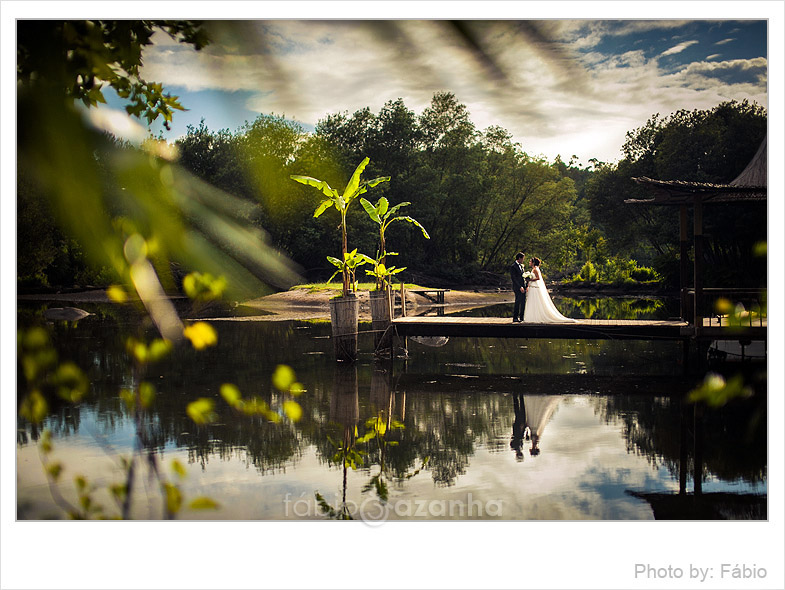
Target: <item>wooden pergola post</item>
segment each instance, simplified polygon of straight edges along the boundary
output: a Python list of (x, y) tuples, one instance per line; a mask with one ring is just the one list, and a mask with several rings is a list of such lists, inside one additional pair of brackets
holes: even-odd
[(703, 245), (702, 202), (699, 195), (695, 195), (694, 198), (694, 295), (694, 325), (696, 329), (696, 335), (703, 325), (703, 282), (702, 277), (703, 255)]
[(692, 314), (692, 310), (690, 310), (688, 293), (689, 267), (688, 216), (688, 210), (686, 205), (682, 204), (680, 207), (680, 314), (683, 320), (690, 321)]

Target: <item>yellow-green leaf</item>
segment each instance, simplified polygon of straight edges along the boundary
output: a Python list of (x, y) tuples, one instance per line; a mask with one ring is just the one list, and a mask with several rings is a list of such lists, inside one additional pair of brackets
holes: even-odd
[(134, 357), (138, 362), (143, 363), (147, 362), (148, 356), (148, 352), (147, 348), (144, 343), (140, 342), (134, 342), (132, 349), (132, 353)]
[(43, 433), (40, 444), (41, 452), (47, 454), (51, 452), (53, 447), (52, 444), (52, 438), (51, 431), (47, 429)]
[(128, 298), (128, 294), (126, 292), (121, 286), (117, 285), (111, 285), (106, 291), (107, 296), (112, 302), (121, 304), (127, 302)]
[(213, 400), (206, 398), (201, 398), (196, 401), (189, 403), (186, 409), (188, 416), (197, 424), (203, 425), (215, 421), (216, 416), (213, 410), (214, 406)]
[(120, 390), (120, 396), (129, 411), (133, 411), (135, 409), (136, 401), (134, 393), (130, 390), (125, 388)]
[(344, 191), (343, 197), (348, 200), (351, 200), (356, 194), (358, 190), (362, 173), (369, 162), (369, 158), (367, 156), (356, 168)]
[(743, 376), (737, 375), (726, 381), (720, 374), (710, 373), (705, 376), (704, 382), (700, 386), (689, 393), (688, 399), (693, 402), (702, 401), (713, 407), (717, 407), (725, 405), (729, 401), (738, 397), (748, 397), (753, 394), (752, 389), (744, 384)]
[(200, 321), (188, 326), (184, 330), (184, 336), (189, 339), (194, 347), (198, 350), (217, 344), (217, 335), (215, 329), (207, 322)]
[(36, 424), (42, 422), (48, 412), (48, 405), (46, 400), (39, 391), (35, 390), (26, 397), (21, 402), (19, 410), (20, 415), (29, 421)]
[(80, 368), (72, 362), (66, 362), (58, 367), (53, 379), (57, 386), (57, 390), (58, 396), (67, 401), (75, 403), (80, 401), (87, 392), (89, 387), (89, 381)]
[(165, 482), (163, 485), (166, 496), (167, 508), (168, 511), (173, 514), (177, 513), (180, 509), (182, 505), (182, 494), (176, 486)]
[(325, 210), (333, 205), (333, 202), (329, 200), (326, 200), (321, 203), (320, 204), (315, 211), (313, 216), (314, 218), (318, 218)]
[(299, 421), (302, 416), (302, 408), (296, 401), (288, 400), (283, 403), (283, 409), (288, 418), (293, 422)]
[(229, 405), (233, 407), (236, 407), (242, 399), (241, 393), (237, 387), (232, 384), (226, 383), (221, 385), (220, 390), (220, 394)]
[(727, 315), (732, 313), (734, 308), (730, 300), (723, 298), (719, 298), (715, 303), (715, 310), (717, 314), (722, 315)]
[(217, 509), (220, 507), (218, 503), (208, 497), (198, 497), (189, 502), (189, 508), (194, 510)]
[(139, 393), (140, 403), (142, 408), (149, 408), (152, 404), (155, 398), (156, 392), (154, 387), (151, 383), (147, 382), (141, 382), (139, 388)]
[(172, 344), (169, 340), (157, 338), (149, 345), (148, 352), (148, 358), (150, 362), (155, 362), (165, 357), (172, 349)]
[(179, 477), (184, 478), (187, 473), (184, 467), (180, 461), (174, 458), (171, 465), (173, 470)]
[(283, 392), (287, 392), (296, 379), (295, 374), (291, 367), (279, 363), (274, 372), (272, 378), (272, 382), (275, 388)]
[(47, 346), (49, 343), (49, 333), (44, 329), (39, 327), (35, 327), (26, 332), (22, 340), (23, 340), (23, 347), (29, 350), (33, 350)]
[(57, 481), (62, 471), (62, 465), (59, 463), (55, 463), (48, 465), (46, 469), (47, 473), (51, 476), (53, 480)]
[(182, 286), (185, 293), (189, 298), (194, 299), (198, 296), (199, 292), (199, 273), (189, 273), (183, 280)]
[(298, 382), (296, 382), (291, 385), (289, 389), (289, 393), (294, 396), (298, 396), (307, 391), (306, 390), (303, 384)]
[(183, 288), (187, 296), (193, 300), (208, 301), (218, 299), (221, 297), (226, 288), (227, 284), (226, 278), (222, 276), (216, 277), (209, 273), (192, 272), (183, 279)]
[(110, 487), (111, 494), (119, 501), (121, 501), (124, 499), (127, 492), (127, 488), (125, 484), (115, 484)]

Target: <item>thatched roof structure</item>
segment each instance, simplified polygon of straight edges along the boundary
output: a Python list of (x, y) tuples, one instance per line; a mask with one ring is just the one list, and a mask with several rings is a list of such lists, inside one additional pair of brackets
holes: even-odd
[(741, 174), (728, 184), (718, 184), (672, 180), (668, 181), (651, 179), (647, 177), (633, 177), (634, 181), (645, 186), (650, 189), (654, 196), (649, 199), (626, 199), (625, 203), (664, 205), (674, 205), (693, 204), (696, 196), (704, 203), (720, 203), (765, 201), (767, 197), (767, 139), (765, 138), (755, 155)]

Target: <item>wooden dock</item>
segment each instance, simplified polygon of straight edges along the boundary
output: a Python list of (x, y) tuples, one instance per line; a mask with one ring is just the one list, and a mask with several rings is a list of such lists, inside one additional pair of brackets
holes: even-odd
[(765, 321), (760, 325), (735, 327), (718, 325), (715, 318), (713, 326), (707, 318), (697, 335), (694, 326), (683, 320), (623, 320), (583, 319), (568, 323), (513, 323), (510, 318), (435, 316), (398, 317), (392, 321), (390, 328), (398, 337), (420, 336), (571, 339), (682, 340), (687, 340), (697, 337), (706, 340), (728, 339), (733, 340), (740, 339), (765, 340), (767, 328)]

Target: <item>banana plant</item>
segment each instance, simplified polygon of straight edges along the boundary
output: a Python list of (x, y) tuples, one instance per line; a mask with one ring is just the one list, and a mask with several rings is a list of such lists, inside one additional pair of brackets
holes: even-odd
[[(364, 198), (360, 199), (361, 204), (371, 219), (379, 225), (379, 249), (375, 263), (375, 270), (383, 269), (389, 271), (386, 265), (386, 256), (397, 254), (392, 252), (386, 252), (385, 233), (390, 224), (396, 221), (404, 221), (413, 224), (419, 228), (426, 239), (431, 239), (428, 233), (418, 221), (408, 216), (396, 216), (395, 213), (400, 209), (411, 204), (410, 202), (402, 202), (390, 208), (389, 202), (385, 197), (381, 197), (375, 206)], [(386, 278), (390, 275), (377, 272), (373, 273), (366, 271), (376, 277), (377, 281), (376, 287), (378, 291), (384, 288), (386, 284)], [(400, 273), (406, 267), (395, 270)]]
[[(395, 266), (387, 266), (378, 259), (376, 260), (371, 260), (374, 269), (365, 271), (367, 275), (372, 276), (376, 279), (376, 289), (379, 290), (383, 289), (391, 285), (391, 277), (399, 273), (404, 271), (407, 267), (396, 268)], [(386, 252), (387, 256), (398, 254), (393, 252)]]
[(364, 254), (358, 253), (356, 248), (352, 251), (344, 254), (343, 261), (331, 256), (326, 257), (329, 262), (338, 268), (328, 280), (328, 285), (338, 273), (342, 273), (345, 281), (348, 277), (348, 282), (352, 292), (356, 291), (356, 281), (355, 277), (357, 268), (366, 264), (374, 264), (375, 260)]
[(317, 218), (328, 209), (334, 206), (339, 212), (341, 216), (342, 261), (337, 265), (342, 272), (343, 284), (343, 297), (349, 296), (350, 290), (350, 282), (349, 269), (345, 263), (348, 252), (346, 217), (348, 208), (355, 199), (377, 185), (390, 180), (390, 176), (380, 177), (367, 181), (360, 180), (362, 173), (370, 161), (367, 156), (356, 168), (341, 195), (326, 182), (309, 176), (291, 175), (291, 179), (303, 184), (314, 187), (321, 191), (326, 198), (321, 201), (314, 213), (314, 217)]

